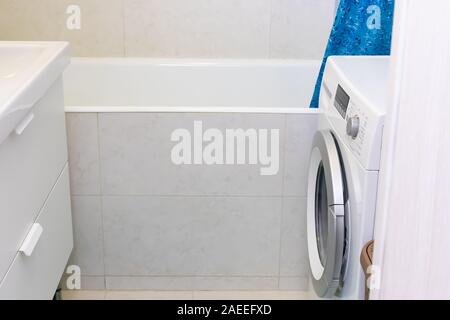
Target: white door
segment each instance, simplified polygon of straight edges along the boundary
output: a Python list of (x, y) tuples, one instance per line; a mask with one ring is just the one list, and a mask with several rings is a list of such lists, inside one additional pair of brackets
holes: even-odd
[(334, 295), (343, 282), (345, 272), (346, 254), (348, 250), (346, 238), (346, 212), (345, 208), (346, 196), (345, 176), (338, 147), (334, 137), (330, 131), (319, 131), (315, 136), (311, 153), (308, 184), (307, 231), (308, 250), (312, 280), (315, 291), (319, 297), (329, 297)]

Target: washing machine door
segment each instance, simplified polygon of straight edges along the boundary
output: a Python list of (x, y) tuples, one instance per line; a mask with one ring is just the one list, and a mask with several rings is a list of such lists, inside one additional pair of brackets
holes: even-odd
[(316, 293), (319, 297), (329, 297), (334, 295), (339, 285), (344, 262), (345, 240), (345, 189), (343, 172), (337, 143), (330, 131), (318, 131), (315, 136), (311, 153), (308, 183), (307, 230), (308, 252), (313, 286)]

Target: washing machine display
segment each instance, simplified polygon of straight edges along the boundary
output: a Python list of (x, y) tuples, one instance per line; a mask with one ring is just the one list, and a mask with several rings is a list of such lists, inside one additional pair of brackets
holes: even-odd
[(344, 120), (347, 112), (347, 110), (350, 100), (350, 97), (341, 86), (342, 85), (338, 85), (336, 92), (334, 104), (334, 105)]

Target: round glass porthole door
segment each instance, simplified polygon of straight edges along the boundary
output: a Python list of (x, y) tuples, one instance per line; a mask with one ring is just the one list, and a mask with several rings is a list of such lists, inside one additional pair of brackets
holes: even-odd
[(318, 296), (324, 297), (333, 295), (338, 288), (344, 259), (345, 226), (344, 215), (344, 184), (340, 159), (336, 143), (330, 131), (319, 131), (314, 139), (311, 155), (308, 182), (307, 234), (310, 267), (314, 289)]

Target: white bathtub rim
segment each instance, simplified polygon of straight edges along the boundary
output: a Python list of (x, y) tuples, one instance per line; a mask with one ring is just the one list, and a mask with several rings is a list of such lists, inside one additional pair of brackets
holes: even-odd
[(199, 107), (189, 106), (65, 106), (65, 113), (245, 113), (280, 114), (317, 114), (321, 113), (321, 110), (317, 108), (307, 108), (303, 107), (299, 108), (285, 108), (263, 107), (225, 107), (209, 106), (211, 107), (203, 106)]
[(141, 57), (73, 57), (70, 59), (74, 62), (87, 65), (104, 65), (108, 64), (121, 65), (146, 65), (182, 67), (197, 67), (206, 66), (225, 67), (268, 66), (290, 66), (295, 65), (316, 66), (320, 66), (322, 61), (317, 59), (267, 59), (263, 58), (259, 59), (244, 59), (226, 58), (214, 59), (192, 58), (163, 58)]

